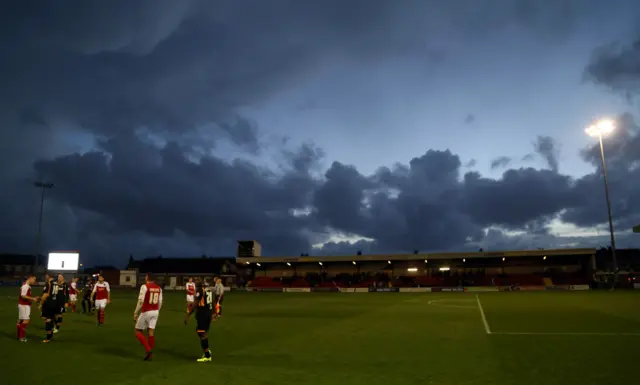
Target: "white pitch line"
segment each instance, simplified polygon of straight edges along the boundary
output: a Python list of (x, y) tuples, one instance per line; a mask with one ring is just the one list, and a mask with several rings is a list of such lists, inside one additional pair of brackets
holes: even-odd
[(640, 336), (640, 333), (624, 333), (602, 332), (494, 332), (490, 334), (499, 335), (538, 335), (542, 336), (546, 335), (553, 336)]
[(478, 294), (476, 294), (476, 298), (481, 317), (484, 325), (485, 330), (488, 335), (492, 334), (492, 333), (485, 315), (484, 310), (479, 298)]

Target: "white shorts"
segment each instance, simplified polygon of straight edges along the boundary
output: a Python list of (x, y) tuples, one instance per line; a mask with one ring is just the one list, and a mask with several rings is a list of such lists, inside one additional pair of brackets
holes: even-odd
[(107, 299), (101, 299), (99, 300), (95, 300), (95, 308), (98, 309), (105, 309), (107, 304)]
[(76, 302), (77, 300), (77, 295), (75, 294), (69, 294), (69, 301), (72, 302)]
[(194, 295), (187, 295), (186, 298), (187, 302), (190, 303), (194, 302)]
[(31, 307), (30, 305), (25, 305), (19, 304), (18, 307), (18, 312), (19, 320), (28, 320), (30, 319)]
[(159, 310), (153, 310), (144, 312), (139, 315), (136, 323), (135, 328), (139, 330), (155, 329), (157, 322), (159, 314)]

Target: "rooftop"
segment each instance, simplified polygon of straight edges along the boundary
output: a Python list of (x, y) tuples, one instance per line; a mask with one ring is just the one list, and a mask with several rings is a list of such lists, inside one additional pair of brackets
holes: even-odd
[(500, 258), (507, 257), (511, 258), (518, 257), (588, 255), (595, 254), (596, 248), (574, 248), (572, 249), (557, 249), (523, 250), (487, 251), (469, 252), (420, 253), (404, 254), (387, 254), (365, 255), (323, 256), (281, 257), (252, 257), (236, 258), (236, 263), (306, 263), (329, 262), (348, 262), (385, 261), (389, 260), (394, 261), (433, 260), (442, 260), (460, 258), (482, 258), (493, 257)]

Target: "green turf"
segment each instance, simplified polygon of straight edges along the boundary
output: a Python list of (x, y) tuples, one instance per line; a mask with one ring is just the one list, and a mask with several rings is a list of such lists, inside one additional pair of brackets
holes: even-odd
[[(471, 293), (230, 293), (227, 297), (224, 317), (213, 324), (211, 334), (215, 362), (200, 364), (194, 362), (201, 354), (194, 324), (183, 326), (183, 294), (167, 293), (157, 332), (154, 362), (142, 362), (143, 350), (134, 337), (132, 316), (136, 292), (116, 292), (107, 312), (105, 327), (97, 329), (93, 317), (67, 313), (62, 331), (51, 344), (40, 344), (44, 328), (36, 316), (29, 330), (29, 342), (23, 345), (15, 340), (14, 326), (16, 314), (15, 288), (1, 291), (0, 316), (4, 331), (0, 336), (0, 383), (4, 385), (35, 385), (82, 380), (117, 385), (131, 384), (160, 385), (201, 383), (246, 385), (257, 384), (338, 384), (525, 385), (572, 385), (636, 383), (639, 375), (636, 371), (640, 336), (600, 335), (518, 335), (486, 334), (475, 295)], [(512, 293), (480, 293), (479, 297), (492, 332), (603, 333), (640, 333), (640, 292), (518, 292)]]

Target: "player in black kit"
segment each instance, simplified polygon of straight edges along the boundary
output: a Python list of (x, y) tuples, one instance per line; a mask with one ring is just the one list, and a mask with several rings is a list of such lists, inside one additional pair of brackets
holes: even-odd
[(209, 348), (208, 333), (212, 320), (213, 298), (213, 293), (205, 289), (200, 279), (196, 279), (196, 291), (194, 301), (191, 305), (185, 320), (185, 325), (187, 324), (191, 314), (195, 312), (196, 322), (197, 322), (196, 331), (200, 339), (201, 347), (204, 353), (203, 355), (197, 362), (211, 362), (211, 354)]
[(93, 282), (90, 278), (85, 285), (83, 292), (83, 298), (82, 303), (83, 313), (92, 312), (93, 308), (92, 310), (91, 296), (93, 288)]
[(45, 322), (46, 336), (42, 343), (47, 343), (51, 341), (53, 337), (55, 320), (60, 309), (58, 302), (58, 292), (59, 290), (57, 281), (48, 273), (45, 276), (45, 283), (44, 292), (40, 304), (41, 316)]
[(63, 322), (63, 314), (65, 313), (69, 298), (69, 288), (67, 283), (63, 275), (59, 273), (57, 283), (58, 287), (57, 304), (59, 311), (56, 315), (55, 323), (55, 327), (53, 333), (58, 333), (62, 322)]

